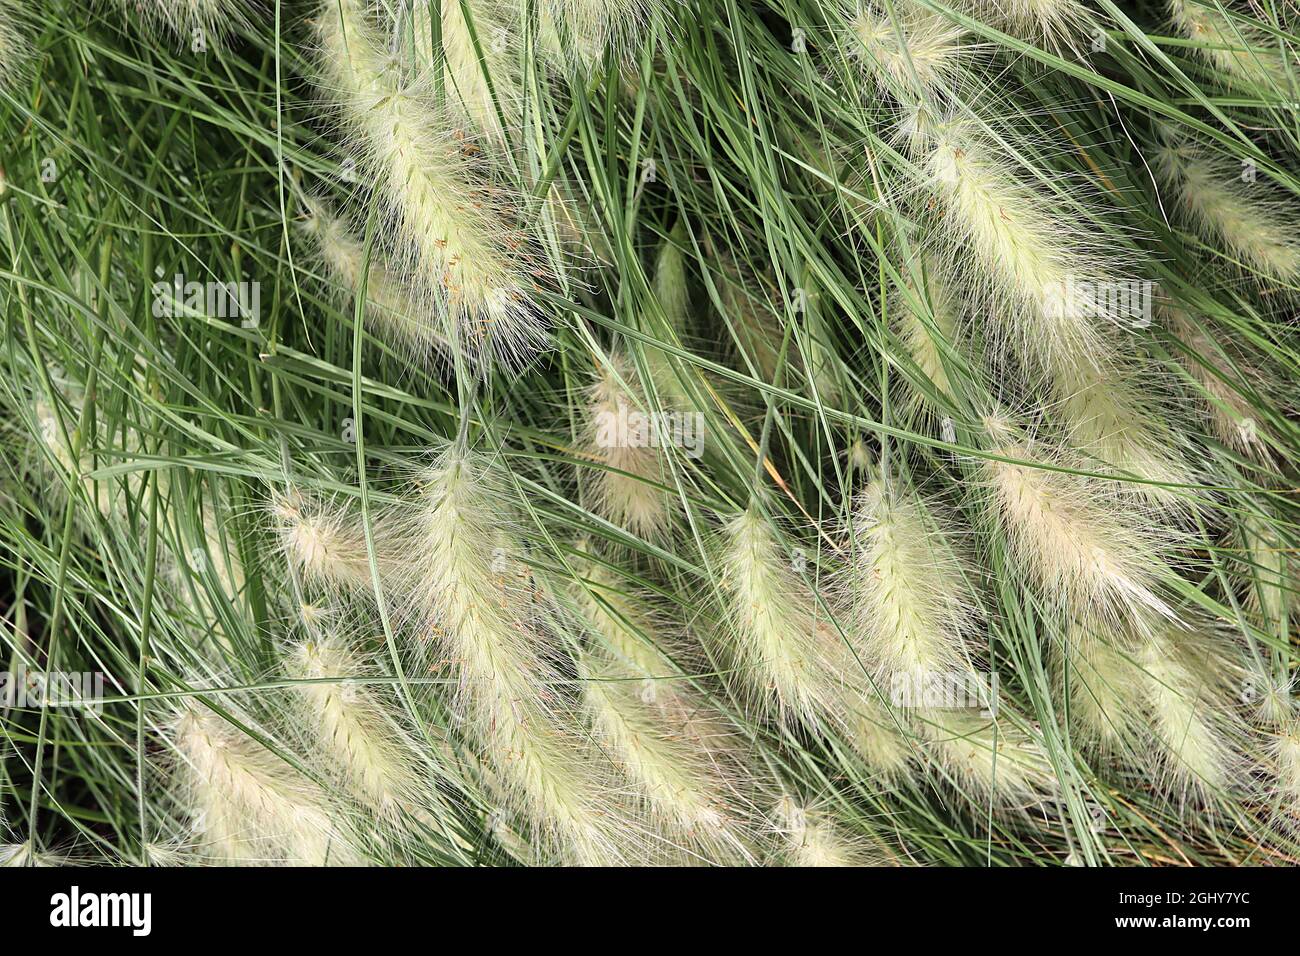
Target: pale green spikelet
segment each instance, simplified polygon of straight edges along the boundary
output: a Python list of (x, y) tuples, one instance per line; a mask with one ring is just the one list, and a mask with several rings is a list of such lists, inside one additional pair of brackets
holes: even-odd
[(589, 391), (583, 438), (588, 455), (602, 466), (591, 476), (592, 501), (597, 511), (613, 522), (638, 535), (656, 537), (666, 533), (673, 519), (672, 500), (662, 486), (670, 482), (670, 465), (663, 443), (666, 438), (640, 384), (636, 370), (624, 355), (614, 352), (597, 371), (597, 378)]
[(988, 478), (992, 500), (1008, 542), (1022, 569), (1034, 579), (1052, 604), (1080, 619), (1144, 624), (1151, 614), (1170, 620), (1177, 618), (1166, 599), (1159, 594), (1164, 531), (1142, 520), (1131, 503), (1109, 498), (1093, 480), (1057, 469), (1069, 458), (1025, 436), (1004, 417), (990, 416), (985, 422), (993, 441), (992, 453), (1006, 460), (986, 459), (983, 467)]
[(782, 838), (783, 848), (782, 858), (788, 866), (808, 868), (870, 867), (887, 865), (891, 862), (885, 853), (866, 838), (850, 834), (824, 809), (816, 808), (787, 794), (779, 800), (775, 812), (775, 829)]
[[(518, 44), (523, 31), (515, 5), (501, 0), (415, 0), (409, 24), (399, 22), (400, 41), (411, 46), (414, 58), (422, 70), (430, 70), (434, 61), (442, 64), (444, 89), (462, 121), (475, 133), (499, 148), (506, 147), (520, 122), (523, 95)], [(436, 60), (430, 46), (433, 33), (431, 19), (436, 8), (440, 15), (441, 56)]]
[(965, 28), (942, 14), (909, 0), (897, 0), (892, 3), (892, 13), (882, 4), (853, 3), (843, 12), (847, 22), (847, 43), (852, 54), (887, 88), (921, 92), (946, 89), (961, 85), (976, 47), (967, 41)]
[(350, 231), (345, 221), (320, 200), (306, 199), (302, 228), (314, 241), (323, 266), (336, 285), (347, 293), (349, 307), (364, 283), (366, 298), (365, 317), (382, 337), (419, 364), (426, 364), (433, 355), (447, 346), (446, 338), (427, 305), (419, 302), (413, 297), (391, 265), (378, 254), (371, 254), (368, 267), (364, 241)]
[(621, 592), (611, 572), (590, 561), (578, 561), (574, 569), (584, 577), (569, 588), (574, 603), (593, 633), (579, 665), (586, 699), (604, 744), (615, 753), (656, 820), (668, 831), (669, 842), (711, 862), (753, 861), (756, 836), (753, 826), (757, 785), (731, 739), (736, 732), (691, 686), (678, 665), (662, 650), (673, 644), (648, 609), (646, 597)]
[(316, 22), (323, 85), (338, 101), (344, 127), (352, 134), (363, 176), (374, 181), (392, 216), (385, 235), (395, 254), (412, 262), (408, 278), (418, 300), (428, 300), (443, 323), (442, 336), (467, 357), (508, 366), (528, 362), (546, 343), (546, 329), (532, 298), (542, 275), (528, 252), (525, 236), (518, 227), (515, 202), (480, 174), (472, 157), (476, 149), (447, 120), (444, 109), (435, 105), (425, 85), (404, 81), (372, 20), (366, 0), (327, 0)]

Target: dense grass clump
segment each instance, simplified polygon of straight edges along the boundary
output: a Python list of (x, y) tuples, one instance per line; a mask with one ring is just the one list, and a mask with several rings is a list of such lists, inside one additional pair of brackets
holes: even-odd
[(0, 641), (10, 677), (0, 711), (0, 859), (8, 863), (411, 865), (1205, 865), (1294, 863), (1300, 853), (1300, 709), (1294, 693), (1300, 428), (1292, 395), (1300, 363), (1300, 36), (1294, 5), (1218, 0), (959, 0), (124, 0), (97, 4), (0, 0)]

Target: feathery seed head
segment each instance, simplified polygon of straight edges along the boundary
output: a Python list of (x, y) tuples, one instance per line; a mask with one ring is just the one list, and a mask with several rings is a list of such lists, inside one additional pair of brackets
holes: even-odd
[(965, 41), (966, 29), (937, 12), (908, 0), (893, 3), (893, 16), (886, 8), (860, 3), (849, 12), (852, 50), (883, 86), (912, 92), (943, 91), (960, 84), (975, 48)]
[(365, 177), (377, 183), (391, 216), (385, 237), (395, 259), (410, 263), (409, 281), (416, 301), (428, 301), (443, 323), (442, 335), (454, 349), (483, 365), (517, 366), (530, 360), (547, 342), (546, 327), (532, 297), (535, 288), (550, 281), (538, 263), (532, 261), (525, 235), (517, 228), (518, 202), (489, 181), (472, 158), (478, 147), (461, 136), (427, 92), (427, 81), (407, 83), (395, 67), (381, 35), (370, 22), (366, 0), (327, 0), (316, 23), (324, 85), (338, 99), (344, 124), (355, 140)]
[(60, 854), (38, 851), (30, 840), (20, 843), (0, 844), (0, 867), (37, 867), (42, 868), (67, 866), (69, 862)]
[(1230, 733), (1234, 726), (1231, 705), (1218, 691), (1219, 678), (1205, 668), (1215, 666), (1177, 646), (1167, 633), (1161, 632), (1139, 648), (1136, 658), (1147, 691), (1150, 719), (1155, 738), (1159, 743), (1164, 769), (1181, 793), (1203, 799), (1220, 792), (1237, 780), (1241, 762)]
[(1077, 0), (968, 0), (963, 5), (973, 14), (986, 22), (1019, 38), (1049, 48), (1079, 53), (1084, 47), (1083, 41), (1090, 32), (1098, 29), (1095, 12)]
[(827, 622), (818, 620), (813, 596), (793, 567), (803, 556), (781, 546), (763, 514), (753, 506), (724, 525), (721, 555), (722, 589), (727, 601), (730, 645), (722, 649), (736, 661), (735, 678), (756, 710), (788, 722), (797, 722), (843, 734), (873, 767), (890, 773), (902, 770), (908, 754), (879, 691), (862, 674), (863, 666)]
[(608, 864), (622, 860), (627, 835), (632, 832), (602, 760), (590, 751), (589, 732), (572, 711), (556, 663), (560, 656), (559, 615), (548, 598), (523, 585), (514, 570), (523, 556), (509, 529), (514, 505), (497, 486), (487, 460), (463, 448), (452, 448), (423, 475), (421, 502), (403, 537), (410, 560), (403, 592), (411, 596), (413, 619), (408, 626), (428, 636), (459, 673), (457, 708), (503, 785), (511, 807), (533, 823), (540, 843), (554, 847), (562, 858), (585, 864)]
[[(448, 99), (468, 127), (498, 147), (508, 148), (510, 136), (518, 127), (522, 111), (523, 79), (520, 71), (519, 40), (523, 32), (516, 5), (502, 0), (475, 0), (470, 4), (459, 0), (415, 0), (410, 27), (400, 24), (401, 40), (413, 44), (415, 59), (426, 72), (437, 59), (441, 60)], [(440, 16), (441, 57), (435, 58), (429, 48), (435, 8)]]
[[(288, 561), (300, 570), (308, 581), (330, 588), (343, 588), (364, 593), (372, 587), (372, 577), (364, 529), (357, 518), (340, 506), (322, 500), (310, 499), (296, 489), (273, 496), (269, 509), (281, 547)], [(376, 555), (382, 571), (388, 564), (387, 556), (382, 552)]]
[(867, 656), (886, 681), (896, 675), (961, 672), (970, 668), (964, 645), (979, 616), (961, 561), (934, 521), (932, 510), (900, 482), (872, 481), (861, 494), (854, 519), (853, 556), (848, 589), (854, 603), (856, 626), (862, 635)]
[(584, 440), (591, 457), (604, 466), (592, 476), (593, 501), (598, 511), (615, 523), (638, 535), (657, 537), (666, 532), (672, 520), (668, 495), (660, 486), (668, 479), (669, 460), (661, 445), (662, 432), (648, 405), (633, 364), (620, 354), (611, 354), (608, 362), (598, 370), (596, 380), (589, 391)]
[(657, 256), (654, 277), (654, 292), (673, 331), (680, 336), (685, 333), (690, 311), (690, 295), (686, 259), (683, 248), (687, 241), (685, 219), (679, 219), (667, 238), (662, 242)]
[(1300, 218), (1296, 217), (1294, 197), (1280, 192), (1261, 182), (1243, 183), (1235, 160), (1219, 156), (1197, 146), (1167, 136), (1156, 152), (1156, 167), (1167, 183), (1177, 190), (1179, 206), (1196, 227), (1220, 239), (1231, 253), (1247, 267), (1270, 279), (1293, 282), (1300, 278)]
[(1300, 817), (1300, 720), (1293, 716), (1271, 740), (1271, 757), (1275, 767), (1275, 785), (1280, 794), (1287, 812)]
[(1104, 755), (1119, 755), (1133, 759), (1139, 754), (1147, 723), (1146, 717), (1147, 691), (1141, 672), (1132, 659), (1132, 649), (1125, 646), (1125, 642), (1116, 643), (1112, 632), (1106, 632), (1071, 621), (1067, 630), (1057, 674), (1059, 688), (1063, 693), (1068, 686), (1072, 729), (1084, 747), (1094, 748)]
[(1063, 663), (1070, 669), (1072, 717), (1085, 744), (1149, 772), (1155, 767), (1159, 785), (1172, 796), (1207, 800), (1240, 779), (1244, 761), (1239, 751), (1247, 728), (1236, 713), (1249, 674), (1225, 636), (1185, 630), (1158, 621), (1143, 630), (1128, 626), (1071, 624)]
[(249, 23), (249, 16), (257, 6), (250, 0), (117, 0), (127, 11), (152, 29), (167, 29), (181, 42), (196, 52), (203, 52), (219, 43), (222, 36)]
[(877, 866), (883, 863), (881, 851), (865, 838), (849, 835), (827, 811), (811, 807), (789, 795), (785, 795), (778, 801), (774, 815), (774, 829), (781, 835), (784, 846), (784, 856), (789, 865), (808, 868)]
[(925, 711), (918, 719), (918, 726), (927, 742), (927, 749), (958, 790), (977, 793), (1004, 806), (1016, 805), (1023, 806), (1037, 805), (1059, 792), (1059, 784), (1045, 751), (1035, 737), (1005, 719), (993, 719), (971, 710), (946, 709)]
[(313, 866), (351, 862), (355, 856), (345, 829), (320, 788), (250, 736), (206, 709), (191, 707), (182, 712), (174, 725), (173, 742), (178, 754), (177, 773), (185, 800), (194, 813), (203, 852), (224, 862), (261, 863), (278, 861)]
[(634, 41), (656, 22), (666, 24), (670, 22), (672, 5), (664, 0), (541, 0), (540, 13), (541, 36), (545, 47), (558, 59), (590, 70), (609, 50), (617, 57), (627, 56), (632, 50)]
[[(896, 330), (907, 353), (941, 398), (954, 399), (953, 384), (950, 380), (948, 365), (957, 355), (959, 306), (948, 283), (939, 274), (934, 263), (927, 273), (927, 301), (914, 304), (910, 296), (918, 296), (919, 291), (908, 282), (908, 295), (900, 294), (893, 309)], [(913, 388), (909, 401), (913, 409), (933, 413), (937, 408), (921, 388)]]
[(1036, 186), (1024, 180), (998, 143), (966, 119), (920, 120), (927, 112), (920, 110), (917, 123), (902, 129), (928, 177), (928, 186), (942, 202), (942, 214), (936, 221), (951, 249), (961, 251), (961, 274), (999, 319), (1001, 334), (1031, 366), (1051, 373), (1061, 364), (1078, 360), (1078, 356), (1108, 355), (1101, 332), (1105, 323), (1126, 318), (1100, 315), (1091, 289), (1097, 280), (1124, 281), (1125, 259), (1100, 249), (1093, 225), (1063, 210)]
[[(621, 764), (639, 800), (675, 846), (685, 844), (712, 863), (752, 859), (749, 847), (753, 839), (745, 822), (753, 797), (743, 791), (752, 786), (739, 758), (729, 745), (730, 732), (720, 717), (696, 699), (691, 709), (661, 707), (659, 694), (646, 694), (646, 686), (662, 683), (630, 680), (638, 675), (607, 649), (594, 647), (583, 653), (578, 664), (585, 700), (601, 744)], [(675, 692), (678, 705), (689, 698), (683, 691)]]
[(667, 651), (675, 644), (656, 618), (647, 596), (622, 592), (612, 572), (588, 560), (576, 559), (573, 569), (586, 580), (572, 582), (571, 595), (592, 636), (578, 663), (586, 701), (604, 748), (616, 756), (652, 817), (670, 832), (670, 842), (693, 848), (693, 852), (713, 862), (752, 861), (750, 820), (755, 816), (752, 772), (730, 741), (735, 731), (691, 686)]
[[(0, 0), (0, 84), (7, 85), (17, 80), (26, 60), (26, 44), (24, 40), (25, 27), (24, 18), (17, 4), (8, 0)], [(0, 168), (0, 197), (4, 196), (5, 191), (4, 172)]]
[[(1196, 44), (1199, 55), (1225, 76), (1231, 85), (1242, 84), (1261, 87), (1264, 91), (1284, 93), (1292, 88), (1288, 75), (1288, 58), (1282, 53), (1287, 48), (1278, 38), (1264, 30), (1256, 22), (1244, 17), (1223, 15), (1216, 3), (1205, 0), (1167, 0), (1168, 11), (1175, 27)], [(1289, 69), (1297, 68), (1293, 54)]]
[(302, 223), (303, 232), (312, 238), (323, 266), (334, 283), (351, 297), (359, 293), (364, 280), (366, 291), (366, 316), (383, 337), (400, 348), (417, 363), (426, 364), (447, 346), (444, 331), (429, 308), (415, 299), (390, 264), (377, 254), (370, 256), (368, 267), (364, 242), (351, 232), (346, 222), (324, 203), (309, 197), (303, 200), (305, 213)]
[[(1068, 431), (1071, 444), (1095, 459), (1114, 472), (1144, 480), (1175, 485), (1191, 485), (1196, 477), (1181, 448), (1186, 443), (1180, 433), (1166, 424), (1168, 416), (1158, 405), (1146, 399), (1130, 371), (1106, 363), (1104, 368), (1088, 357), (1078, 357), (1076, 361), (1058, 361), (1052, 387), (1059, 398), (1056, 409)], [(1160, 508), (1176, 512), (1195, 507), (1186, 490), (1150, 484), (1123, 484), (1121, 488)]]
[(339, 772), (351, 790), (379, 815), (391, 816), (418, 810), (425, 801), (417, 775), (418, 759), (413, 742), (386, 711), (372, 689), (361, 683), (369, 670), (360, 656), (333, 634), (321, 632), (292, 646), (286, 662), (291, 676), (305, 682), (297, 686), (316, 747)]
[(1158, 592), (1162, 555), (1168, 544), (1162, 531), (1134, 521), (1132, 506), (1107, 496), (1094, 480), (1054, 469), (1071, 466), (1070, 458), (1020, 434), (1008, 419), (997, 415), (986, 418), (986, 426), (995, 443), (994, 454), (1014, 461), (985, 460), (984, 467), (1002, 527), (1017, 560), (1054, 604), (1081, 619), (1111, 623), (1127, 621), (1144, 627), (1151, 614), (1173, 621), (1177, 616)]
[(1212, 433), (1228, 448), (1267, 464), (1272, 462), (1273, 456), (1267, 437), (1269, 432), (1265, 425), (1257, 420), (1257, 414), (1245, 392), (1267, 392), (1257, 372), (1241, 362), (1225, 341), (1212, 337), (1182, 309), (1167, 305), (1161, 308), (1169, 328), (1188, 351), (1181, 358), (1183, 365), (1204, 392), (1204, 403)]

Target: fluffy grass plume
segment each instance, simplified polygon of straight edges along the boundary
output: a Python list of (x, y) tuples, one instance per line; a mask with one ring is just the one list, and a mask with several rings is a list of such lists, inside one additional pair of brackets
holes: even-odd
[[(415, 0), (409, 28), (399, 25), (403, 41), (412, 44), (415, 57), (423, 69), (428, 70), (440, 60), (449, 102), (455, 106), (468, 130), (500, 147), (507, 147), (520, 122), (522, 91), (518, 48), (523, 29), (515, 8), (508, 0)], [(430, 46), (435, 10), (440, 20), (441, 57), (436, 59)]]
[(194, 813), (198, 852), (224, 864), (268, 864), (278, 862), (316, 867), (330, 863), (346, 865), (356, 860), (348, 837), (324, 791), (238, 727), (197, 704), (178, 715), (172, 737), (177, 756), (175, 774), (185, 802)]
[[(1198, 54), (1227, 78), (1231, 85), (1252, 84), (1270, 92), (1283, 92), (1291, 88), (1285, 45), (1256, 22), (1239, 14), (1228, 15), (1230, 5), (1209, 0), (1168, 0), (1168, 10), (1174, 26), (1189, 39), (1195, 42)], [(1290, 68), (1294, 76), (1295, 59), (1292, 53)]]
[(1086, 47), (1085, 40), (1097, 22), (1097, 13), (1079, 0), (968, 0), (959, 6), (992, 25), (1024, 40), (1044, 47), (1077, 51)]
[(359, 799), (381, 816), (392, 817), (404, 812), (418, 811), (425, 797), (415, 745), (386, 712), (369, 687), (359, 684), (368, 674), (361, 658), (336, 636), (323, 629), (290, 648), (285, 663), (291, 676), (302, 682), (297, 688), (320, 750), (337, 767)]
[(984, 462), (994, 508), (1020, 567), (1036, 582), (1053, 605), (1088, 620), (1144, 622), (1152, 616), (1175, 620), (1176, 614), (1160, 593), (1161, 528), (1136, 519), (1131, 505), (1110, 498), (1096, 482), (1058, 469), (1069, 464), (1047, 447), (1028, 438), (1003, 416), (992, 416), (985, 420), (997, 457)]
[(1291, 384), (1300, 377), (1294, 196), (1300, 196), (1294, 0), (1093, 4), (1083, 0), (336, 0), (1, 2), (23, 66), (0, 52), (0, 322), (0, 667), (104, 677), (101, 712), (0, 701), (0, 858), (31, 864), (345, 863), (434, 866), (912, 864), (945, 868), (1285, 864), (1300, 858), (1295, 751), (1300, 434)]
[(970, 669), (966, 642), (974, 633), (980, 616), (965, 569), (927, 505), (899, 481), (880, 478), (870, 482), (859, 497), (854, 521), (852, 577), (845, 588), (854, 604), (855, 621), (867, 655), (886, 680), (896, 674), (949, 673)]
[(499, 188), (483, 177), (454, 121), (433, 101), (426, 82), (408, 83), (396, 69), (364, 0), (329, 0), (316, 19), (323, 85), (338, 101), (342, 123), (351, 134), (365, 178), (376, 183), (390, 213), (386, 231), (389, 246), (411, 262), (409, 280), (443, 319), (443, 336), (457, 349), (487, 361), (509, 365), (529, 359), (546, 342), (546, 330), (532, 299), (540, 275), (527, 254), (525, 237), (515, 222), (517, 210)]
[(924, 749), (937, 766), (937, 775), (960, 793), (979, 794), (981, 800), (990, 801), (999, 808), (1014, 807), (1023, 809), (1038, 808), (1058, 794), (1059, 785), (1049, 759), (1040, 740), (1004, 715), (999, 720), (991, 713), (975, 709), (947, 708), (922, 711), (915, 723), (925, 741)]
[(636, 37), (656, 19), (664, 22), (670, 18), (674, 6), (664, 0), (539, 0), (541, 33), (547, 48), (562, 59), (590, 68), (608, 51), (619, 57), (629, 54)]
[(1179, 207), (1196, 227), (1223, 244), (1230, 259), (1265, 277), (1293, 284), (1300, 276), (1300, 216), (1296, 216), (1294, 196), (1281, 194), (1264, 180), (1243, 181), (1243, 167), (1204, 149), (1175, 140), (1159, 148), (1157, 166), (1173, 190)]
[[(1168, 422), (1171, 416), (1158, 399), (1146, 397), (1150, 392), (1161, 393), (1157, 388), (1142, 389), (1136, 367), (1095, 361), (1095, 357), (1079, 356), (1076, 361), (1058, 363), (1052, 388), (1058, 398), (1052, 411), (1059, 417), (1070, 444), (1096, 461), (1098, 470), (1141, 479), (1143, 483), (1123, 484), (1123, 488), (1157, 505), (1180, 511), (1194, 504), (1196, 491), (1172, 486), (1196, 484), (1196, 473), (1183, 447), (1187, 444)], [(1147, 382), (1156, 375), (1152, 369)]]
[(167, 30), (180, 42), (189, 45), (194, 52), (205, 52), (210, 46), (215, 45), (223, 34), (238, 26), (246, 25), (258, 5), (252, 0), (116, 0), (125, 15), (131, 16), (153, 28)]
[(962, 80), (975, 47), (966, 40), (966, 31), (960, 24), (912, 0), (892, 4), (892, 12), (883, 4), (851, 3), (844, 13), (848, 26), (850, 51), (888, 88), (920, 92), (953, 87)]
[[(294, 488), (274, 498), (270, 506), (271, 519), (282, 550), (288, 563), (300, 572), (305, 580), (328, 591), (345, 590), (364, 593), (372, 587), (372, 576), (365, 532), (358, 515), (338, 504), (311, 498)], [(377, 555), (383, 569), (390, 566), (392, 555)]]
[(588, 736), (566, 703), (558, 665), (560, 646), (543, 609), (534, 606), (534, 592), (517, 578), (519, 548), (500, 534), (502, 521), (514, 508), (495, 488), (488, 461), (475, 453), (452, 449), (420, 478), (423, 494), (405, 543), (412, 560), (406, 586), (423, 640), (440, 649), (452, 666), (457, 685), (456, 707), (462, 711), (470, 731), (518, 809), (566, 860), (584, 864), (608, 864), (621, 861), (632, 834), (618, 830), (622, 817), (607, 761), (592, 749)]
[(319, 200), (308, 199), (301, 229), (312, 239), (326, 273), (336, 286), (347, 293), (347, 303), (349, 307), (365, 285), (365, 316), (381, 337), (419, 364), (424, 364), (447, 345), (446, 333), (427, 303), (417, 302), (393, 266), (372, 252), (368, 265), (364, 241), (351, 230), (344, 219)]
[(1169, 306), (1164, 312), (1170, 331), (1175, 334), (1185, 350), (1180, 356), (1181, 362), (1202, 392), (1202, 401), (1211, 432), (1222, 444), (1238, 453), (1267, 462), (1271, 460), (1267, 426), (1257, 420), (1257, 412), (1248, 397), (1252, 391), (1264, 391), (1258, 372), (1244, 365), (1225, 342), (1216, 342), (1206, 332), (1203, 321), (1198, 323), (1187, 311)]
[(590, 477), (593, 504), (597, 511), (616, 524), (638, 535), (655, 537), (667, 532), (672, 520), (672, 499), (662, 486), (670, 480), (665, 436), (661, 432), (641, 386), (636, 369), (625, 356), (615, 353), (597, 371), (597, 379), (590, 387), (583, 438), (589, 454), (600, 466)]
[(906, 295), (900, 294), (893, 299), (895, 329), (908, 355), (929, 382), (935, 393), (933, 397), (920, 388), (913, 389), (910, 400), (912, 410), (938, 414), (942, 400), (952, 401), (954, 393), (948, 366), (956, 355), (960, 311), (951, 286), (932, 268), (927, 272), (924, 299), (917, 287), (909, 281)]
[(0, 5), (0, 84), (8, 85), (16, 81), (27, 57), (26, 44), (26, 26), (23, 13), (14, 0), (1, 0)]
[[(944, 534), (933, 509), (897, 480), (875, 479), (860, 495), (854, 523), (854, 560), (846, 589), (853, 603), (855, 624), (865, 658), (877, 668), (878, 680), (914, 712), (912, 724), (928, 742), (931, 755), (963, 788), (994, 796), (999, 802), (1034, 801), (1055, 790), (1055, 782), (1042, 748), (1009, 721), (963, 710), (926, 707), (917, 690), (938, 684), (950, 686), (965, 677), (971, 685), (981, 682), (967, 645), (979, 626), (980, 614), (966, 568)], [(986, 685), (984, 706), (995, 709), (999, 704), (995, 689)]]
[(1171, 798), (1204, 800), (1221, 797), (1227, 788), (1237, 786), (1247, 758), (1243, 755), (1244, 727), (1236, 713), (1246, 672), (1229, 646), (1219, 646), (1199, 633), (1161, 626), (1141, 635), (1128, 629), (1076, 625), (1067, 634), (1064, 657), (1068, 669), (1062, 679), (1070, 684), (1071, 717), (1085, 744), (1136, 766), (1160, 771), (1153, 778)]
[(1106, 324), (1125, 317), (1096, 317), (1087, 300), (1084, 282), (1092, 279), (1121, 280), (1127, 267), (1122, 257), (1113, 258), (1098, 246), (1094, 227), (1072, 213), (1063, 211), (1009, 162), (1002, 148), (969, 120), (929, 118), (923, 108), (911, 122), (913, 148), (944, 211), (937, 224), (949, 243), (954, 260), (963, 263), (962, 280), (976, 287), (984, 284), (991, 299), (991, 318), (1000, 325), (1003, 339), (1050, 376), (1058, 366), (1078, 361), (1081, 356), (1107, 356)]
[(778, 801), (775, 813), (775, 829), (782, 839), (784, 850), (781, 857), (786, 865), (804, 868), (829, 868), (876, 866), (888, 864), (888, 857), (868, 839), (848, 833), (826, 809), (810, 807), (807, 803), (786, 794)]
[(758, 784), (734, 742), (735, 729), (694, 691), (680, 667), (662, 649), (673, 645), (656, 618), (646, 595), (621, 593), (612, 573), (592, 562), (580, 562), (575, 569), (583, 577), (570, 588), (574, 603), (594, 633), (579, 668), (598, 735), (617, 756), (651, 813), (668, 832), (670, 844), (710, 862), (755, 861), (758, 835), (755, 825)]
[(883, 695), (870, 685), (863, 668), (824, 619), (819, 620), (811, 594), (793, 570), (794, 549), (783, 549), (767, 518), (754, 506), (727, 522), (721, 554), (722, 583), (731, 622), (725, 637), (735, 644), (723, 648), (735, 661), (736, 677), (755, 708), (787, 722), (798, 722), (845, 734), (869, 763), (885, 771), (899, 771), (907, 760), (907, 751), (883, 702)]

